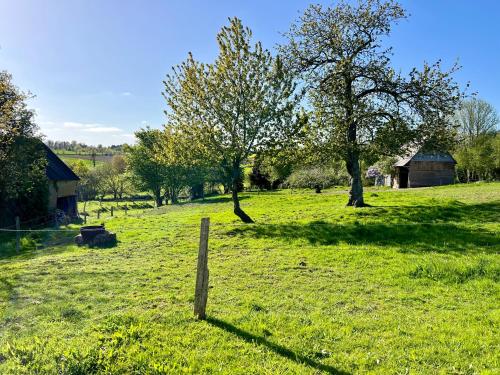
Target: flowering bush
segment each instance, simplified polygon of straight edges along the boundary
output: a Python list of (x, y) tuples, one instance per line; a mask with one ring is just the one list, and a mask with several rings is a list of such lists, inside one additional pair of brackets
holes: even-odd
[(380, 171), (375, 167), (369, 167), (366, 173), (366, 177), (369, 178), (375, 178), (381, 175)]

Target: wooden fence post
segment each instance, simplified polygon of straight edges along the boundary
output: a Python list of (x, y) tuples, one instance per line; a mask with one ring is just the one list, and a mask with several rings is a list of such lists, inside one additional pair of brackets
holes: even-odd
[(115, 216), (114, 215), (114, 212), (113, 211), (114, 207), (112, 205), (110, 211), (111, 217)]
[(100, 209), (98, 209), (97, 214), (97, 219), (101, 218), (100, 217)]
[(16, 231), (16, 252), (19, 253), (20, 249), (20, 238), (21, 234), (20, 229), (20, 221), (19, 216), (17, 216), (15, 217)]
[(208, 294), (208, 283), (209, 279), (208, 262), (208, 248), (209, 226), (209, 218), (202, 218), (201, 222), (200, 235), (199, 250), (197, 266), (196, 286), (195, 290), (194, 311), (195, 317), (200, 320), (204, 320), (206, 317), (206, 312), (205, 314)]

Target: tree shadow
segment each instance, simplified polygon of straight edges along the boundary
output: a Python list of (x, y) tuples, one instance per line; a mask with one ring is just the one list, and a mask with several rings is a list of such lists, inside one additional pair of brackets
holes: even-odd
[[(375, 207), (356, 211), (352, 220), (341, 223), (334, 223), (322, 221), (316, 221), (304, 224), (293, 223), (287, 224), (265, 224), (233, 228), (230, 233), (234, 234), (248, 235), (258, 238), (276, 238), (289, 241), (303, 239), (314, 245), (336, 245), (342, 243), (354, 245), (400, 246), (402, 252), (414, 252), (433, 251), (453, 253), (490, 252), (498, 252), (500, 248), (500, 234), (475, 227), (469, 224), (481, 224), (487, 221), (492, 222), (499, 222), (499, 203), (470, 205), (457, 204), (444, 206)], [(361, 223), (356, 219), (365, 219)]]
[(16, 251), (16, 232), (0, 234), (0, 260), (10, 259), (25, 260), (31, 259), (43, 255), (53, 255), (68, 251), (67, 246), (68, 245), (74, 244), (74, 236), (79, 233), (79, 229), (71, 229), (67, 232), (61, 233), (46, 231), (48, 232), (42, 232), (23, 234), (21, 238), (22, 245), (19, 252)]
[(265, 338), (242, 330), (229, 323), (213, 317), (207, 317), (206, 321), (210, 324), (226, 331), (249, 343), (261, 345), (266, 347), (275, 353), (285, 358), (293, 361), (297, 363), (306, 365), (329, 374), (346, 375), (349, 373), (319, 362), (308, 357), (297, 353), (283, 346), (271, 342)]
[(373, 206), (367, 210), (359, 210), (354, 214), (358, 217), (365, 216), (371, 218), (376, 218), (379, 216), (384, 216), (393, 221), (399, 221), (415, 223), (444, 222), (480, 223), (489, 222), (500, 222), (500, 201), (477, 204), (467, 204), (457, 201), (446, 204), (401, 206)]
[(15, 287), (11, 281), (4, 277), (0, 277), (0, 294), (3, 290), (7, 296), (7, 300), (14, 301), (18, 299), (18, 293)]
[[(232, 198), (227, 196), (213, 196), (202, 199), (203, 198), (182, 202), (177, 203), (176, 205), (183, 205), (195, 203), (202, 204), (210, 204), (225, 203), (232, 202)], [(250, 198), (247, 196), (239, 196), (239, 201), (244, 200)]]

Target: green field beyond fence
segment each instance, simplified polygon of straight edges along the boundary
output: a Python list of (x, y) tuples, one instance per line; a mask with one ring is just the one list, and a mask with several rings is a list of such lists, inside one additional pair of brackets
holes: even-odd
[[(99, 219), (90, 216), (89, 223), (102, 223), (118, 235), (118, 245), (108, 248), (77, 247), (71, 242), (76, 231), (24, 233), (21, 254), (13, 252), (13, 233), (0, 233), (0, 374), (157, 374), (168, 373), (285, 374), (402, 373), (420, 374), (453, 373), (457, 374), (496, 373), (500, 370), (500, 233), (500, 183), (491, 183), (395, 191), (368, 189), (365, 200), (373, 207), (358, 209), (346, 206), (346, 192), (328, 190), (323, 193), (282, 191), (270, 193), (243, 193), (241, 203), (257, 224), (243, 225), (233, 216), (230, 196), (219, 196), (201, 201), (160, 208), (138, 207), (127, 212), (119, 208), (112, 218), (107, 210)], [(207, 321), (193, 319), (193, 307), (200, 218), (210, 217), (208, 266), (210, 271)], [(77, 224), (59, 229), (78, 230)]]

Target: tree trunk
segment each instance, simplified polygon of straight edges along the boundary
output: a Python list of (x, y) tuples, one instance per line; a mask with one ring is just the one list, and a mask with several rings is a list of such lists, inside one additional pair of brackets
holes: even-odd
[(234, 186), (234, 188), (232, 191), (232, 196), (234, 207), (234, 214), (238, 216), (244, 223), (253, 223), (254, 221), (241, 209), (239, 201), (238, 193), (236, 187), (238, 186)]
[(154, 196), (156, 204), (157, 207), (161, 207), (163, 204), (163, 199), (160, 190), (156, 190), (155, 192), (154, 190)]
[(351, 177), (351, 188), (349, 192), (349, 200), (347, 206), (361, 207), (365, 206), (363, 195), (363, 188), (361, 176), (361, 172), (359, 160), (359, 154), (354, 151), (350, 151), (347, 158), (346, 163), (347, 168), (348, 172)]
[(178, 198), (179, 190), (178, 192), (175, 188), (171, 188), (170, 196), (171, 202), (171, 204), (177, 204), (178, 202)]
[(193, 200), (201, 198), (205, 197), (204, 196), (204, 183), (198, 183), (200, 184), (195, 184), (190, 187), (190, 192), (191, 194), (190, 199)]
[(234, 206), (234, 214), (240, 218), (244, 223), (254, 223), (254, 221), (241, 209), (238, 195), (239, 173), (239, 165), (235, 170), (233, 174), (232, 189), (232, 198)]

